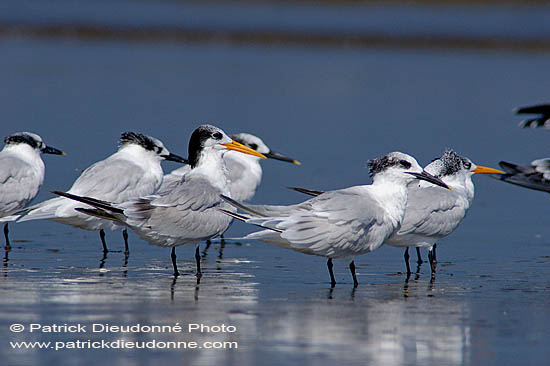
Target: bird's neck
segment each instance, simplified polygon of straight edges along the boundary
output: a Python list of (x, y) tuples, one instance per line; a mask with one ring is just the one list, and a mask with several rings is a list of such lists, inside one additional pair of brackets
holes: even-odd
[(211, 184), (221, 190), (225, 194), (229, 194), (227, 174), (221, 151), (208, 150), (210, 151), (201, 153), (196, 166), (193, 167), (186, 176), (199, 175), (206, 177)]
[(140, 166), (143, 170), (149, 179), (153, 179), (155, 182), (155, 187), (158, 188), (162, 181), (163, 173), (160, 160), (157, 155), (135, 144), (127, 144), (120, 149), (114, 154), (107, 159), (121, 159), (126, 160), (133, 164)]
[(384, 180), (375, 180), (371, 186), (376, 193), (376, 197), (380, 204), (385, 210), (389, 218), (396, 227), (400, 225), (403, 219), (408, 195), (408, 190), (406, 185), (401, 182), (400, 183)]
[(5, 147), (1, 152), (5, 154), (9, 154), (18, 158), (24, 161), (30, 165), (39, 172), (42, 176), (44, 175), (45, 167), (39, 151), (33, 148), (26, 144), (13, 144)]

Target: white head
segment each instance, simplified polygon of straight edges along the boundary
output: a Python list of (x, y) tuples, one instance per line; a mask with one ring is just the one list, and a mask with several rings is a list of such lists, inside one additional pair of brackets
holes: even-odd
[(239, 133), (231, 135), (231, 138), (235, 141), (247, 146), (260, 153), (265, 154), (270, 152), (270, 148), (264, 143), (262, 139), (254, 135), (247, 133)]
[(475, 174), (499, 174), (503, 173), (502, 171), (482, 166), (478, 166), (469, 159), (461, 156), (451, 149), (446, 149), (442, 156), (433, 160), (430, 164), (426, 166), (425, 170), (431, 174), (439, 178), (454, 189), (458, 189), (473, 184), (471, 181), (471, 177)]
[(447, 186), (439, 179), (425, 172), (415, 159), (411, 156), (400, 152), (392, 152), (369, 161), (369, 170), (374, 183), (381, 182), (393, 182), (399, 184), (406, 185), (415, 180), (415, 178), (427, 181), (434, 184), (447, 188)]
[[(230, 136), (235, 141), (240, 143), (264, 155), (268, 158), (274, 159), (278, 160), (292, 163), (297, 165), (301, 165), (300, 161), (295, 160), (280, 153), (273, 151), (264, 143), (262, 139), (254, 135), (247, 133), (239, 133)], [(244, 156), (244, 157), (256, 160), (259, 160), (259, 158), (248, 155)]]
[(55, 148), (47, 146), (39, 135), (33, 133), (27, 132), (19, 132), (8, 136), (4, 139), (5, 145), (4, 149), (15, 148), (22, 148), (20, 147), (31, 149), (38, 153), (43, 153), (61, 155), (66, 155), (65, 153)]
[(202, 164), (206, 157), (212, 154), (216, 154), (220, 157), (223, 152), (227, 150), (232, 150), (262, 158), (265, 158), (265, 156), (253, 149), (237, 142), (230, 138), (224, 131), (217, 127), (206, 124), (207, 125), (202, 125), (195, 129), (190, 138), (188, 150), (189, 162), (192, 169)]
[(123, 149), (129, 146), (138, 146), (142, 148), (151, 154), (160, 161), (163, 160), (178, 162), (183, 163), (187, 163), (187, 160), (177, 155), (170, 153), (161, 141), (153, 137), (133, 132), (125, 132), (121, 134), (119, 142), (119, 150)]

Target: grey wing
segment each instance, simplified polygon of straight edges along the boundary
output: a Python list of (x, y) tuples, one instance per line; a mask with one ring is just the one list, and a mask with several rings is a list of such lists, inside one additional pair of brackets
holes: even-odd
[(179, 168), (172, 171), (171, 173), (164, 175), (162, 184), (158, 191), (161, 194), (169, 191), (174, 188), (187, 172), (189, 172), (191, 168), (189, 164)]
[(155, 180), (140, 166), (124, 159), (107, 159), (94, 164), (85, 170), (74, 183), (69, 192), (73, 194), (92, 197), (111, 202), (122, 202), (131, 198), (152, 194), (158, 187), (160, 180)]
[(443, 237), (452, 233), (462, 221), (469, 206), (468, 201), (458, 193), (437, 187), (427, 187), (419, 189), (410, 189), (404, 218), (398, 233), (400, 235), (413, 233), (418, 235), (434, 237)]
[[(282, 213), (284, 208), (277, 209), (280, 213), (278, 217), (253, 219), (246, 221), (255, 224), (261, 223), (268, 227), (274, 227), (282, 231), (279, 235), (284, 242), (280, 244), (303, 252), (331, 257), (342, 257), (351, 256), (371, 251), (377, 248), (395, 230), (389, 225), (385, 225), (383, 210), (377, 202), (361, 188), (353, 187), (348, 189), (326, 192), (299, 205), (289, 206), (287, 212)], [(273, 236), (272, 232), (266, 235)]]
[(25, 207), (37, 194), (42, 181), (41, 179), (31, 167), (23, 161), (15, 157), (7, 156), (0, 158), (0, 217)]
[(190, 178), (183, 181), (175, 188), (167, 194), (147, 197), (133, 201), (128, 204), (120, 205), (124, 210), (129, 225), (136, 228), (138, 233), (158, 245), (175, 245), (202, 240), (217, 236), (225, 231), (231, 222), (231, 218), (221, 212), (218, 208), (232, 209), (220, 197), (221, 191), (211, 186), (207, 180), (200, 178)]
[(504, 181), (508, 183), (517, 185), (531, 189), (550, 192), (550, 159), (539, 159), (534, 161), (528, 166), (522, 166), (502, 161), (499, 164), (502, 169), (507, 172), (504, 174), (492, 174), (491, 177)]

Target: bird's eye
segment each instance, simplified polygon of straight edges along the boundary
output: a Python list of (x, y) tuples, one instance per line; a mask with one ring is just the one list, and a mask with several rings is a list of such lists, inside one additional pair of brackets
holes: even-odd
[(213, 134), (212, 137), (217, 140), (221, 140), (223, 136), (222, 136), (221, 132), (217, 132)]
[(411, 163), (405, 160), (400, 160), (399, 164), (404, 168), (407, 169), (411, 168)]
[(468, 170), (470, 169), (472, 165), (471, 163), (466, 161), (463, 165), (464, 165), (465, 169), (469, 169)]
[(250, 149), (251, 147), (252, 149), (257, 151), (258, 147), (258, 145), (254, 143), (253, 143), (249, 145)]

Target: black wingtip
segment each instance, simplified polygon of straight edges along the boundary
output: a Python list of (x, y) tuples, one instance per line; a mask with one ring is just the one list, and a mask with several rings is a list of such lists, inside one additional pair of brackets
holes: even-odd
[(518, 165), (504, 161), (500, 161), (498, 164), (505, 172), (511, 174), (520, 172), (520, 170), (518, 170)]
[(94, 209), (80, 208), (75, 208), (76, 211), (80, 212), (96, 217), (103, 219), (105, 219), (115, 221), (119, 221), (116, 217), (110, 214), (104, 210), (95, 208)]
[(239, 210), (246, 212), (259, 217), (265, 217), (262, 214), (240, 203), (225, 195), (221, 194), (220, 193), (220, 197), (230, 204), (235, 207)]
[(323, 191), (313, 190), (297, 187), (286, 187), (291, 190), (292, 190), (305, 194), (312, 196), (317, 196), (322, 194), (326, 192)]
[(123, 210), (118, 208), (113, 207), (110, 202), (99, 200), (94, 198), (75, 195), (66, 192), (58, 191), (50, 191), (51, 193), (70, 199), (87, 204), (88, 205), (105, 210), (115, 213), (123, 214)]
[(233, 218), (241, 221), (245, 223), (248, 218), (248, 217), (239, 214), (225, 209), (219, 208), (220, 211), (229, 216)]
[(516, 108), (515, 113), (518, 114), (533, 114), (550, 115), (550, 104), (539, 104), (537, 105), (536, 105), (521, 107)]

